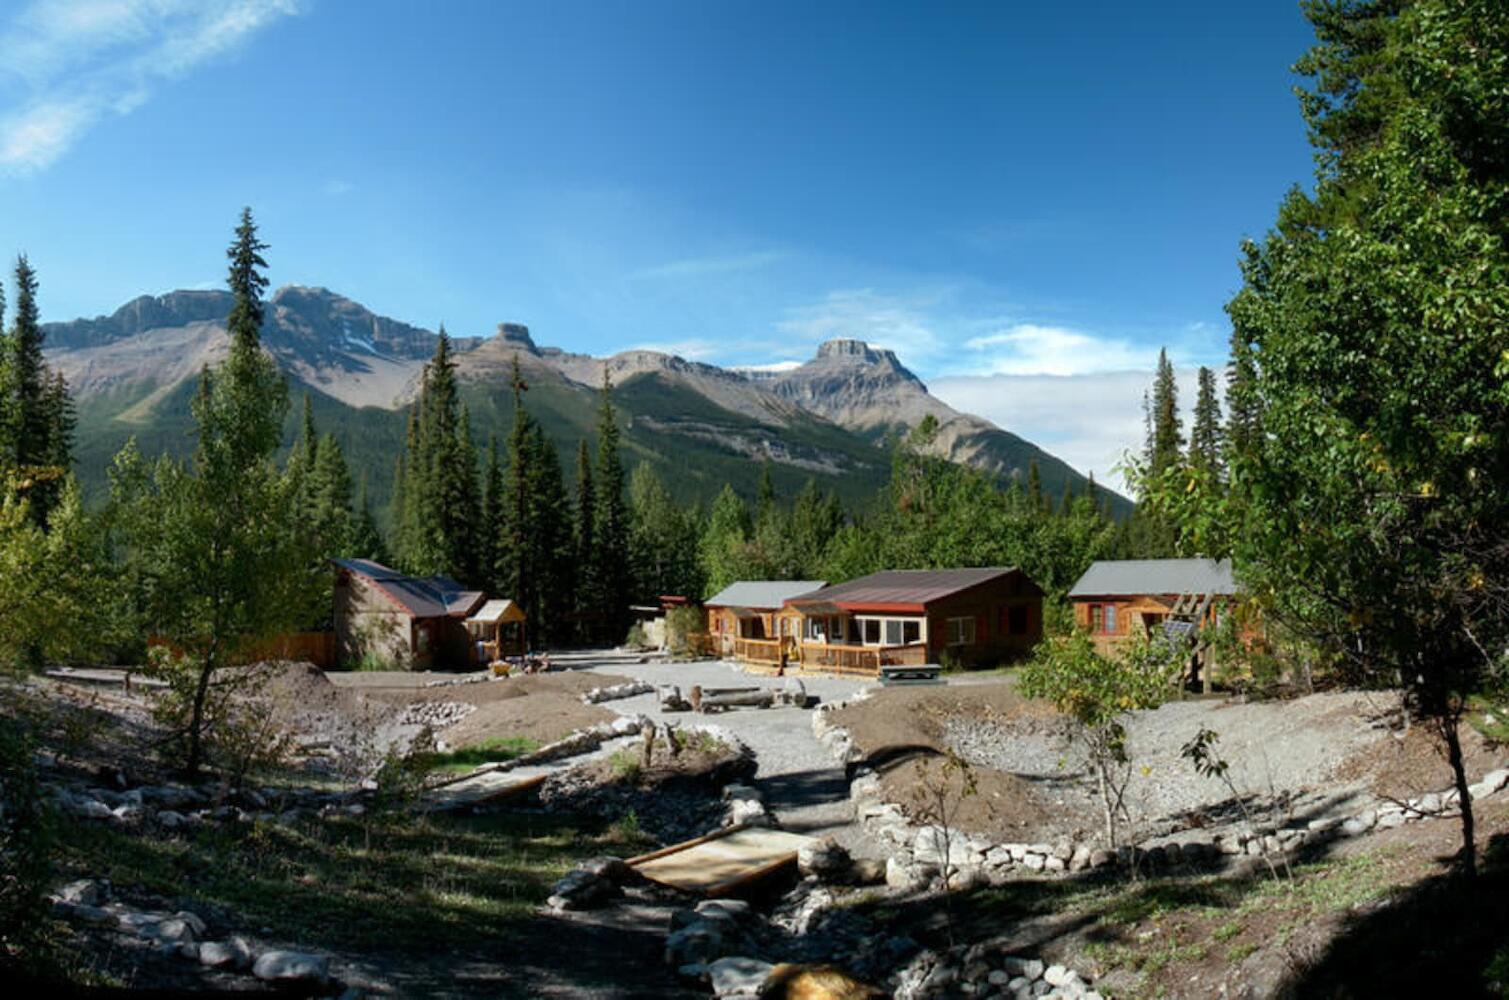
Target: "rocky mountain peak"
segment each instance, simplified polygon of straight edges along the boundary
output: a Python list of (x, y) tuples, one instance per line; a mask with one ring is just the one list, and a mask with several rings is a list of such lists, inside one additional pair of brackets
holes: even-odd
[(827, 340), (819, 345), (816, 355), (817, 359), (853, 359), (872, 364), (888, 362), (898, 364), (896, 357), (892, 351), (873, 347), (863, 340), (846, 338)]
[(509, 322), (500, 322), (497, 328), (496, 337), (504, 344), (531, 354), (538, 354), (539, 350), (533, 340), (527, 325)]

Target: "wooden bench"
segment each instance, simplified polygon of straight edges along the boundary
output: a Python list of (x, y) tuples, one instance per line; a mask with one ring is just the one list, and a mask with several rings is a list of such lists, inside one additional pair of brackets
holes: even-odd
[(945, 683), (941, 676), (941, 667), (936, 664), (923, 664), (919, 665), (884, 665), (879, 668), (879, 679), (882, 686), (940, 685)]

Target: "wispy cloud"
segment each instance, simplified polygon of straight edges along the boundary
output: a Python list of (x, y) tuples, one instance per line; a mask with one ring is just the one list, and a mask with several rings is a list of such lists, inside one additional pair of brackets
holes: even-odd
[(236, 50), (266, 26), (299, 12), (301, 0), (229, 0), (218, 4), (198, 0), (34, 0), (0, 30), (0, 102), (0, 172), (22, 174), (40, 170), (59, 160), (94, 124), (107, 117), (128, 114), (149, 100), (158, 86), (180, 78), (214, 58)]
[(1119, 338), (1099, 336), (1061, 327), (1023, 323), (966, 340), (963, 347), (976, 355), (971, 370), (1012, 375), (1046, 375), (1063, 376), (1109, 371), (1150, 370), (1156, 357), (1156, 348)]
[[(1144, 436), (1142, 400), (1152, 381), (1152, 371), (1108, 371), (1074, 375), (985, 375), (936, 378), (929, 381), (929, 390), (954, 408), (986, 418), (1001, 427), (1032, 441), (1108, 487), (1125, 492), (1126, 484), (1116, 469), (1125, 454), (1141, 448)], [(1186, 435), (1197, 388), (1196, 369), (1178, 366), (1175, 371)]]
[(631, 279), (682, 279), (748, 271), (763, 268), (781, 261), (786, 255), (777, 251), (763, 251), (736, 255), (699, 257), (680, 259), (640, 269), (629, 274)]
[(325, 195), (332, 197), (341, 197), (350, 193), (354, 190), (354, 186), (352, 182), (345, 180), (337, 179), (333, 179), (325, 182), (322, 186), (322, 190)]
[(810, 343), (839, 338), (859, 339), (895, 351), (904, 363), (918, 364), (929, 361), (946, 348), (949, 339), (934, 312), (948, 297), (948, 291), (933, 290), (901, 295), (881, 294), (871, 288), (832, 291), (820, 301), (790, 310), (787, 318), (776, 323), (780, 332)]

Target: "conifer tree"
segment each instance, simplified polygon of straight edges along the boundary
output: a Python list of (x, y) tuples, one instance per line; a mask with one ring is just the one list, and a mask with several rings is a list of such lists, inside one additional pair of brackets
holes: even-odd
[(481, 514), (481, 536), (478, 540), (479, 582), (487, 591), (502, 593), (502, 572), (501, 561), (506, 554), (504, 512), (504, 479), (499, 457), (497, 437), (489, 434), (487, 458), (483, 475), (483, 490)]
[[(533, 616), (535, 634), (549, 644), (569, 637), (570, 617), (574, 605), (575, 571), (568, 557), (573, 544), (567, 497), (557, 450), (540, 425), (535, 422), (529, 444), (529, 514), (531, 527), (530, 552), (534, 565), (536, 611)], [(627, 562), (627, 549), (621, 560)]]
[(1189, 444), (1189, 465), (1211, 473), (1219, 478), (1224, 471), (1222, 417), (1219, 402), (1216, 395), (1215, 375), (1210, 368), (1201, 366), (1198, 376), (1198, 391)]
[(1047, 505), (1043, 492), (1040, 469), (1036, 458), (1029, 460), (1028, 473), (1027, 500), (1030, 510), (1037, 514), (1046, 511)]
[(1164, 470), (1181, 462), (1184, 445), (1182, 422), (1178, 408), (1175, 372), (1165, 350), (1160, 350), (1151, 400), (1151, 449), (1147, 457), (1147, 464), (1152, 475), (1156, 477)]
[(350, 557), (370, 560), (384, 565), (389, 559), (381, 533), (370, 506), (367, 477), (364, 472), (360, 480), (355, 507), (355, 514), (349, 550)]
[(522, 375), (519, 359), (516, 353), (513, 358), (510, 382), (514, 401), (512, 423), (507, 446), (507, 472), (503, 495), (503, 536), (506, 541), (500, 575), (500, 586), (523, 608), (537, 629), (541, 619), (535, 578), (538, 562), (531, 547), (537, 540), (532, 532), (531, 513), (532, 463), (535, 457), (534, 422), (523, 401), (528, 386)]
[(597, 567), (598, 589), (603, 603), (599, 610), (604, 630), (599, 636), (602, 641), (621, 642), (627, 627), (630, 579), (627, 569), (629, 519), (624, 494), (624, 475), (619, 452), (619, 431), (612, 402), (612, 382), (605, 367), (598, 423), (598, 455), (594, 486), (594, 525), (593, 540), (600, 559)]
[(573, 542), (575, 554), (575, 612), (577, 624), (577, 638), (583, 641), (590, 640), (590, 625), (598, 591), (598, 572), (597, 551), (594, 545), (595, 515), (594, 490), (590, 446), (584, 437), (579, 443), (576, 470), (576, 496), (573, 525)]
[(725, 484), (713, 504), (699, 547), (700, 562), (705, 580), (704, 597), (711, 596), (747, 574), (748, 568), (747, 548), (753, 529), (748, 509), (729, 484)]
[(419, 398), (411, 418), (408, 453), (405, 462), (403, 525), (400, 534), (401, 560), (407, 570), (420, 575), (447, 574), (467, 583), (474, 572), (477, 502), (475, 451), (463, 418), (449, 339), (442, 325), (433, 358), (425, 367)]

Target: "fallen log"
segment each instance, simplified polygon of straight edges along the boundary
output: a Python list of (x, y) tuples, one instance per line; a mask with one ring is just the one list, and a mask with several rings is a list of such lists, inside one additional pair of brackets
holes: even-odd
[(735, 707), (748, 707), (767, 708), (773, 705), (775, 698), (774, 692), (766, 690), (754, 689), (747, 691), (729, 694), (708, 694), (705, 690), (700, 700), (698, 710), (704, 713)]

